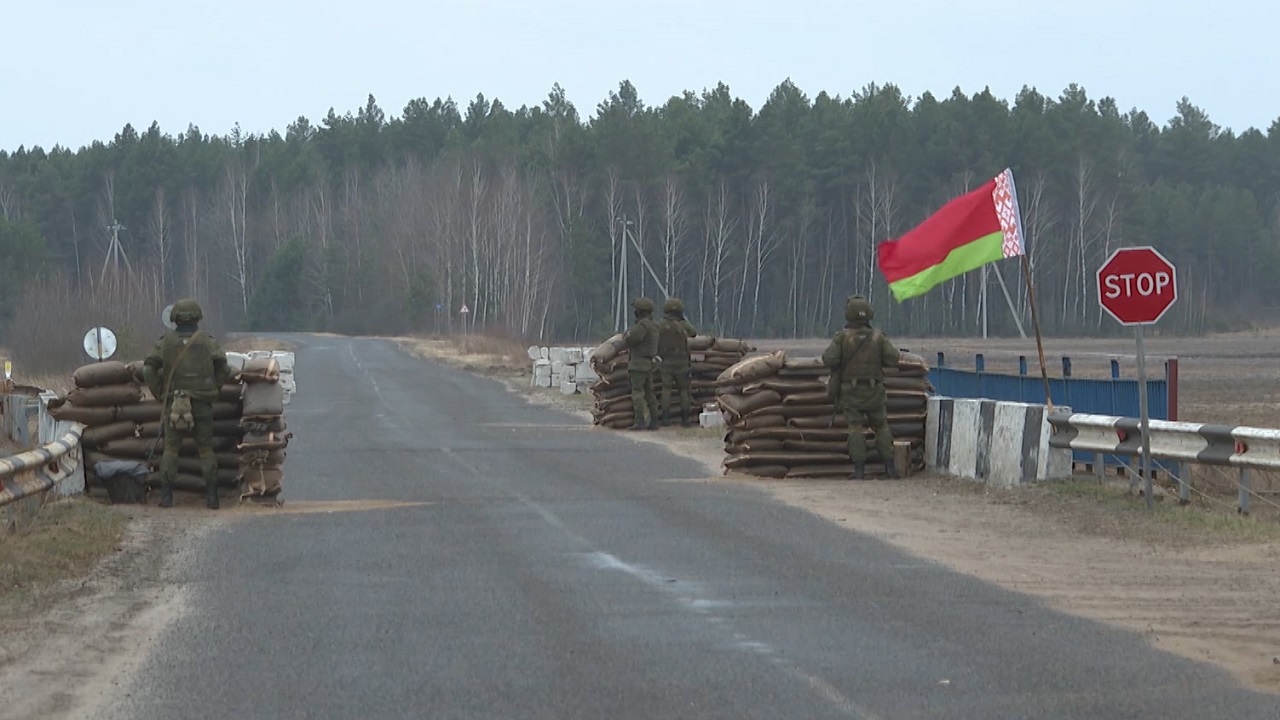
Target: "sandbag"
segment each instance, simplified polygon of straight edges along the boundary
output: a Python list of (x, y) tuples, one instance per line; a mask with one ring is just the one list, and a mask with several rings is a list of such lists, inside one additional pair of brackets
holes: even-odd
[(278, 495), (282, 489), (283, 470), (278, 467), (254, 467), (244, 471), (241, 475), (241, 499), (254, 496), (267, 497)]
[(600, 363), (606, 363), (617, 355), (619, 351), (619, 346), (623, 340), (623, 335), (619, 333), (612, 336), (595, 348), (591, 354), (591, 361), (593, 365)]
[(270, 432), (265, 434), (249, 433), (245, 434), (242, 442), (237, 445), (237, 449), (241, 451), (250, 450), (281, 450), (285, 448), (293, 434), (289, 432), (280, 433)]
[(49, 402), (49, 413), (55, 420), (62, 421), (76, 422), (91, 427), (112, 423), (116, 418), (116, 409), (111, 407), (85, 407), (64, 403), (55, 406), (53, 402)]
[(275, 383), (279, 381), (280, 369), (278, 361), (274, 358), (257, 357), (247, 361), (244, 368), (239, 374), (240, 380), (246, 383)]
[(743, 417), (731, 423), (733, 427), (741, 429), (752, 429), (770, 427), (778, 427), (787, 425), (785, 417), (779, 414), (763, 414), (749, 417)]
[(731, 456), (724, 461), (725, 467), (743, 467), (751, 465), (781, 465), (792, 467), (799, 465), (814, 465), (838, 463), (849, 460), (847, 453), (815, 453), (777, 451), (754, 453), (746, 455)]
[(757, 439), (833, 441), (846, 442), (848, 434), (846, 429), (840, 428), (805, 429), (789, 427), (768, 427), (748, 430), (732, 429), (726, 435), (726, 443), (737, 443), (746, 442)]
[(261, 434), (271, 432), (284, 432), (287, 428), (287, 420), (281, 415), (269, 416), (257, 416), (245, 415), (237, 420), (242, 433), (256, 433)]
[(791, 452), (837, 454), (843, 453), (847, 454), (847, 441), (788, 440), (787, 440), (781, 442), (783, 446), (781, 449)]
[(734, 354), (743, 355), (754, 350), (744, 340), (738, 339), (716, 338), (711, 343), (710, 350), (721, 352), (736, 353)]
[[(220, 437), (240, 439), (244, 435), (244, 430), (237, 419), (223, 419), (213, 421), (213, 433), (215, 437)], [(162, 427), (162, 422), (158, 420), (137, 424), (135, 428), (134, 437), (154, 439), (160, 435)]]
[(785, 441), (777, 439), (758, 438), (747, 440), (743, 442), (728, 446), (725, 449), (726, 453), (732, 455), (742, 455), (754, 453), (780, 451), (784, 449)]
[(698, 335), (688, 340), (688, 347), (691, 352), (696, 352), (709, 350), (713, 345), (715, 341), (714, 337), (707, 335)]
[(134, 422), (127, 421), (118, 421), (86, 428), (81, 434), (81, 443), (86, 448), (95, 448), (110, 440), (130, 437), (134, 436), (137, 426)]
[(811, 393), (823, 393), (825, 400), (826, 383), (821, 381), (798, 378), (791, 378), (773, 377), (764, 379), (755, 384), (744, 387), (744, 391), (749, 388), (756, 387), (772, 390), (786, 396), (790, 394)]
[(784, 405), (809, 405), (830, 406), (830, 399), (825, 390), (814, 392), (792, 393), (784, 396), (782, 400)]
[(284, 414), (284, 403), (285, 395), (283, 386), (277, 383), (251, 383), (244, 386), (241, 410), (244, 415), (253, 416), (263, 415), (267, 416)]
[(76, 388), (87, 389), (107, 386), (136, 384), (134, 375), (129, 366), (122, 362), (113, 360), (108, 360), (82, 366), (74, 371), (72, 379)]
[(742, 417), (756, 411), (781, 404), (782, 397), (779, 393), (769, 390), (765, 390), (760, 392), (748, 394), (732, 393), (718, 395), (717, 400), (719, 406), (733, 418)]
[(779, 350), (767, 355), (745, 358), (727, 369), (718, 376), (717, 381), (720, 385), (743, 384), (776, 374), (786, 360), (786, 356), (784, 351)]
[(142, 388), (135, 384), (130, 383), (88, 388), (76, 388), (67, 393), (66, 399), (70, 404), (85, 407), (112, 407), (140, 402), (143, 397)]

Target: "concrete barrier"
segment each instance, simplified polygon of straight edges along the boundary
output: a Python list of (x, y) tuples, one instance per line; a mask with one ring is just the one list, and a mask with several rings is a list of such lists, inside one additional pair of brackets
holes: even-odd
[(1000, 487), (1012, 487), (1035, 481), (1071, 475), (1071, 451), (1050, 447), (1051, 430), (1045, 405), (978, 399), (969, 399), (934, 396), (929, 398), (925, 437), (925, 465), (932, 470)]

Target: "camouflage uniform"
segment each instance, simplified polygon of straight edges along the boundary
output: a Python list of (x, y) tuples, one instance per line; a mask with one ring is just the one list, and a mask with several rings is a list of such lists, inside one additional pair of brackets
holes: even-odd
[[(177, 471), (177, 462), (183, 436), (190, 433), (198, 449), (202, 474), (206, 488), (206, 505), (213, 510), (219, 507), (216, 480), (217, 467), (213, 447), (213, 406), (220, 388), (232, 376), (224, 352), (212, 336), (197, 330), (197, 324), (202, 318), (202, 311), (196, 300), (184, 299), (174, 304), (169, 319), (178, 326), (160, 338), (144, 361), (144, 377), (152, 395), (163, 402), (162, 429), (164, 448), (160, 466), (162, 493), (160, 507), (172, 507), (172, 484)], [(183, 392), (190, 398), (192, 426), (186, 433), (173, 427), (169, 412), (177, 392)]]
[(641, 297), (631, 302), (637, 321), (623, 336), (622, 345), (629, 349), (630, 355), (628, 364), (631, 393), (634, 409), (634, 421), (629, 430), (658, 429), (658, 406), (653, 385), (653, 375), (655, 360), (658, 356), (659, 327), (652, 317), (654, 302), (646, 297)]
[(697, 335), (696, 329), (683, 317), (684, 305), (678, 298), (668, 298), (663, 305), (664, 319), (659, 323), (660, 329), (658, 351), (660, 357), (659, 374), (662, 386), (660, 406), (662, 410), (662, 425), (670, 424), (671, 395), (674, 389), (679, 391), (682, 425), (689, 428), (692, 400), (690, 387), (691, 373), (688, 339)]
[(887, 393), (883, 380), (883, 368), (897, 366), (900, 355), (886, 335), (869, 324), (875, 314), (868, 300), (856, 295), (849, 298), (845, 311), (846, 327), (836, 334), (822, 357), (823, 363), (832, 370), (834, 387), (838, 388), (837, 406), (843, 410), (848, 422), (848, 452), (854, 464), (853, 480), (863, 478), (867, 451), (863, 428), (870, 427), (874, 430), (876, 447), (889, 477), (898, 478), (893, 455), (893, 440), (887, 420)]

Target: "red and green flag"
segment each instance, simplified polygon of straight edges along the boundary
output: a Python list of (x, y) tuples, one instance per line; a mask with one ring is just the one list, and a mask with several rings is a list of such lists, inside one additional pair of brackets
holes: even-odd
[(978, 188), (950, 201), (915, 228), (898, 238), (881, 243), (878, 248), (878, 264), (895, 298), (900, 301), (921, 295), (942, 282), (1001, 259), (1025, 255), (1025, 244), (1012, 172), (1007, 169)]

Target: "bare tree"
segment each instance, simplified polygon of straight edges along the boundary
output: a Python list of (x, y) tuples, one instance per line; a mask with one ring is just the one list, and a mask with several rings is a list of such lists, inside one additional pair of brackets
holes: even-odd
[(171, 245), (171, 232), (165, 189), (158, 186), (154, 192), (152, 210), (149, 216), (147, 228), (155, 253), (155, 268), (156, 282), (155, 293), (157, 298), (167, 298), (170, 292), (169, 273), (172, 252)]
[(21, 219), (20, 204), (16, 186), (8, 181), (0, 180), (0, 216), (7, 221), (15, 222)]
[(687, 217), (684, 192), (678, 177), (673, 174), (668, 174), (664, 182), (662, 204), (664, 280), (669, 293), (677, 293), (677, 285), (681, 244), (687, 229)]
[(703, 306), (706, 286), (710, 286), (713, 328), (717, 332), (723, 331), (721, 311), (722, 283), (724, 276), (724, 266), (729, 256), (731, 239), (737, 228), (738, 220), (731, 211), (729, 190), (723, 177), (718, 182), (714, 191), (709, 194), (704, 219), (704, 249), (703, 270), (699, 288), (699, 308)]

